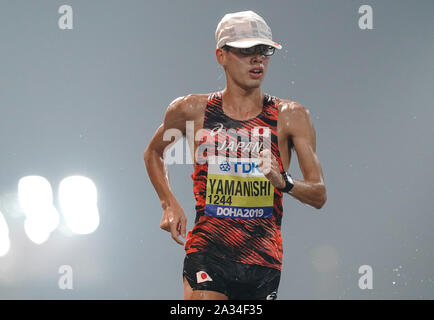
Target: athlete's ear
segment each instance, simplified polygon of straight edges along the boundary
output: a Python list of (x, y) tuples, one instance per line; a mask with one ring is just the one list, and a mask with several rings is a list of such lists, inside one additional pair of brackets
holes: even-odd
[(217, 61), (220, 65), (225, 66), (223, 65), (224, 63), (225, 53), (223, 49), (219, 48), (217, 49), (216, 50), (216, 55)]

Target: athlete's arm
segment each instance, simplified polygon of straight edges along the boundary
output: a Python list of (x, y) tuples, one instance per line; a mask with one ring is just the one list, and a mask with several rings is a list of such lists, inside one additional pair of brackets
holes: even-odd
[(327, 199), (325, 185), (322, 170), (316, 151), (316, 134), (310, 116), (309, 110), (305, 107), (295, 102), (291, 102), (289, 107), (283, 108), (282, 112), (284, 128), (288, 136), (292, 141), (295, 150), (297, 155), (299, 164), (304, 180), (298, 180), (294, 179), (294, 186), (289, 193), (295, 198), (304, 203), (319, 209), (324, 205)]
[(183, 241), (179, 239), (180, 235), (185, 238), (186, 234), (186, 226), (187, 220), (184, 211), (171, 191), (169, 183), (169, 174), (167, 166), (164, 162), (164, 156), (166, 148), (177, 141), (181, 136), (174, 138), (169, 141), (163, 141), (163, 134), (169, 129), (177, 129), (183, 135), (185, 135), (186, 123), (188, 116), (187, 101), (188, 97), (180, 97), (172, 102), (168, 107), (164, 117), (164, 121), (156, 131), (149, 144), (144, 154), (144, 160), (149, 177), (159, 197), (163, 211), (163, 215), (160, 224), (160, 228), (171, 233), (172, 238), (179, 244), (184, 245)]

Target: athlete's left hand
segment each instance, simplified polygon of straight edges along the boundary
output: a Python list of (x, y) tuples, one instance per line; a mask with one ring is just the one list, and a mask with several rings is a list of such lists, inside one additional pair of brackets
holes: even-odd
[(259, 154), (259, 158), (260, 160), (258, 164), (259, 169), (263, 172), (266, 178), (271, 182), (274, 187), (278, 188), (282, 188), (285, 186), (285, 182), (280, 172), (280, 168), (277, 160), (274, 156), (269, 149), (263, 149)]

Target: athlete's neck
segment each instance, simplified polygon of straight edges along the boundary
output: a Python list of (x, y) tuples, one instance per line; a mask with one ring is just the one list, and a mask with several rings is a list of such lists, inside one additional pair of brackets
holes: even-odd
[(232, 116), (237, 119), (244, 120), (250, 119), (258, 114), (262, 111), (263, 103), (263, 94), (260, 88), (257, 88), (247, 91), (241, 88), (235, 88), (231, 89), (226, 87), (222, 92), (222, 101), (224, 112)]

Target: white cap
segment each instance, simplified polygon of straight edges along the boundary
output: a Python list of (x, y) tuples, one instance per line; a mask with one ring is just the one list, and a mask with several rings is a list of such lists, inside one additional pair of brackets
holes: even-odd
[(282, 49), (282, 46), (272, 40), (272, 33), (270, 28), (262, 17), (252, 11), (241, 11), (243, 12), (230, 13), (225, 15), (218, 24), (215, 34), (218, 49), (226, 45), (239, 48), (246, 48), (261, 44), (268, 45), (278, 49)]

